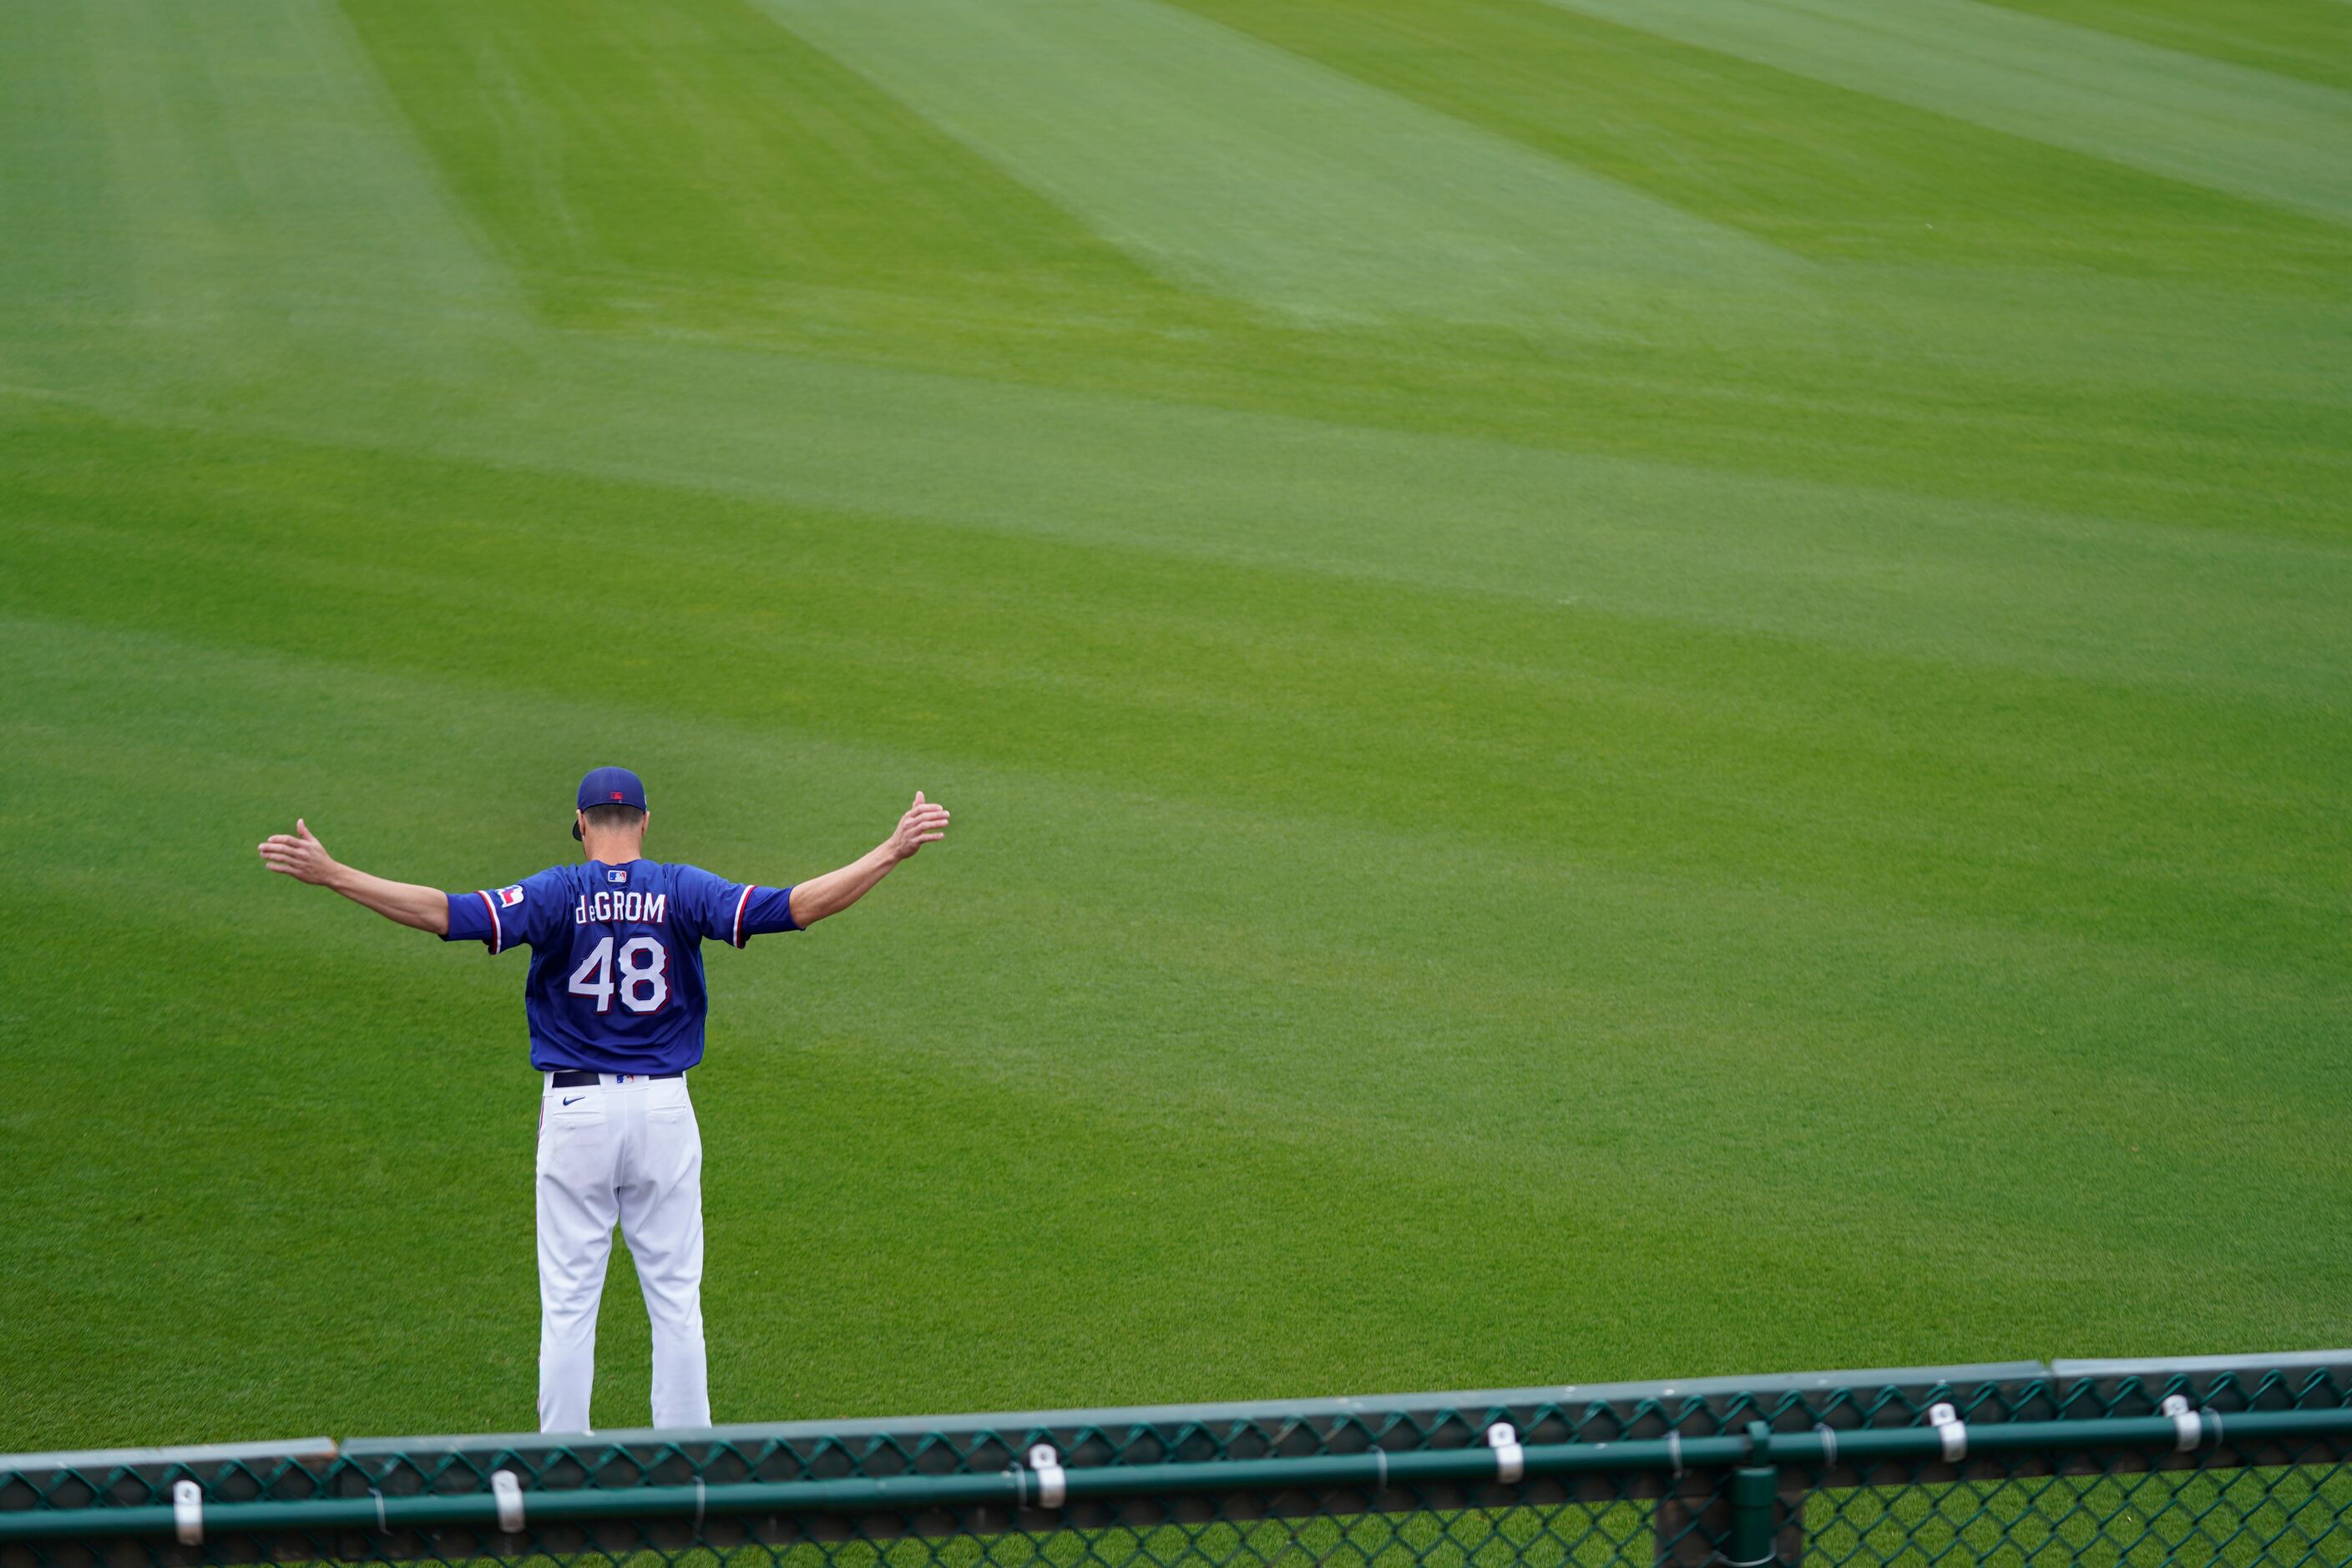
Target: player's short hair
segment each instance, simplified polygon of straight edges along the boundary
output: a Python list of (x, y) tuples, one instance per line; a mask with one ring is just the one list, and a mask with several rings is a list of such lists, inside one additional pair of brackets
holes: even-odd
[(587, 826), (601, 831), (625, 831), (642, 826), (646, 814), (635, 806), (619, 804), (599, 804), (583, 808), (583, 815)]

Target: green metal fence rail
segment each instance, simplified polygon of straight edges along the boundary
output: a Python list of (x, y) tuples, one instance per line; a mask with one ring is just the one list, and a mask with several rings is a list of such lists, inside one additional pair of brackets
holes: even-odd
[(2352, 1352), (2260, 1358), (2001, 1365), (1412, 1396), (727, 1427), (706, 1431), (374, 1440), (0, 1458), (0, 1568), (115, 1568), (258, 1562), (756, 1562), (811, 1568), (1283, 1568), (1327, 1562), (1365, 1568), (1556, 1568), (1618, 1563), (2352, 1563)]

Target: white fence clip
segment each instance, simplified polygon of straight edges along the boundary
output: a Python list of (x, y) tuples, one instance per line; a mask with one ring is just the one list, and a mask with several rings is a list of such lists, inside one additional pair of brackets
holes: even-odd
[(1036, 1505), (1055, 1510), (1063, 1506), (1066, 1494), (1066, 1477), (1055, 1449), (1049, 1444), (1039, 1443), (1032, 1447), (1028, 1454), (1028, 1464), (1035, 1478), (1037, 1489)]
[(198, 1484), (191, 1479), (182, 1479), (173, 1483), (172, 1489), (173, 1520), (178, 1542), (184, 1545), (194, 1546), (202, 1544), (204, 1537), (202, 1492)]
[(518, 1477), (512, 1470), (503, 1468), (494, 1472), (490, 1478), (492, 1494), (496, 1500), (499, 1530), (507, 1534), (518, 1534), (524, 1529), (525, 1518), (524, 1500)]
[(1516, 1483), (1523, 1478), (1525, 1471), (1525, 1453), (1514, 1426), (1507, 1422), (1496, 1422), (1486, 1428), (1486, 1438), (1488, 1447), (1495, 1451), (1497, 1481), (1506, 1484)]
[(1937, 1431), (1942, 1446), (1942, 1456), (1946, 1461), (1957, 1461), (1964, 1458), (1967, 1450), (1967, 1426), (1958, 1419), (1955, 1406), (1948, 1402), (1939, 1402), (1931, 1406), (1927, 1415), (1928, 1423)]
[(2187, 1453), (2194, 1451), (2200, 1444), (2203, 1435), (2203, 1423), (2200, 1414), (2190, 1410), (2185, 1395), (2175, 1394), (2165, 1397), (2160, 1407), (2160, 1414), (2171, 1418), (2176, 1428), (2178, 1451)]

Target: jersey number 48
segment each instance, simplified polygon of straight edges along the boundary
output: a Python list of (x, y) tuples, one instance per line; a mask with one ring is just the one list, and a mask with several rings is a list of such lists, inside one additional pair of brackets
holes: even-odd
[(616, 992), (623, 1006), (633, 1013), (648, 1014), (658, 1011), (667, 1001), (667, 949), (656, 938), (643, 936), (633, 938), (619, 947), (616, 985), (614, 937), (604, 935), (569, 977), (569, 993), (595, 998), (598, 1014), (608, 1013)]

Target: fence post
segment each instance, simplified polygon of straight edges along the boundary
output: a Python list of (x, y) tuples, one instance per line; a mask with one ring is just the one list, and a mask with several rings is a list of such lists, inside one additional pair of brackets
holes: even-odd
[(1731, 1568), (1770, 1568), (1775, 1561), (1775, 1547), (1778, 1471), (1771, 1462), (1771, 1434), (1768, 1424), (1760, 1420), (1749, 1423), (1750, 1463), (1738, 1468), (1731, 1478), (1729, 1530), (1725, 1556)]
[(1654, 1563), (1657, 1568), (1725, 1568), (1735, 1563), (1764, 1568), (1795, 1568), (1804, 1558), (1807, 1474), (1802, 1468), (1783, 1468), (1773, 1462), (1774, 1439), (1766, 1422), (1749, 1423), (1750, 1462), (1736, 1469), (1680, 1472), (1665, 1483), (1653, 1511)]

